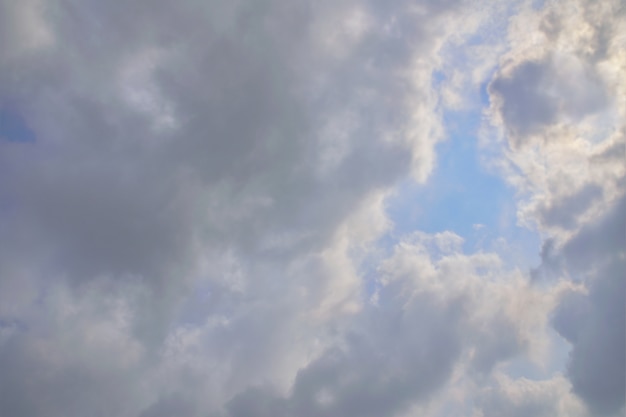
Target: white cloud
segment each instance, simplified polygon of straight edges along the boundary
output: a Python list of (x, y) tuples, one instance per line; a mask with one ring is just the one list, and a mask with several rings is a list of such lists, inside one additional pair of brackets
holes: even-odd
[(504, 375), (498, 375), (496, 386), (484, 389), (478, 400), (479, 408), (478, 417), (492, 417), (505, 415), (513, 417), (531, 416), (569, 416), (573, 417), (580, 416), (586, 416), (587, 412), (583, 404), (572, 394), (567, 380), (561, 376), (542, 381), (535, 381), (522, 378), (517, 380), (513, 380)]
[(613, 75), (625, 65), (623, 50), (624, 26), (619, 2), (595, 2), (575, 1), (565, 5), (559, 2), (546, 2), (546, 6), (538, 10), (527, 9), (513, 19), (509, 33), (509, 49), (490, 85), (492, 104), (490, 119), (506, 141), (503, 166), (508, 166), (509, 178), (520, 192), (518, 220), (537, 229), (545, 239), (542, 254), (542, 264), (534, 273), (535, 277), (566, 277), (587, 286), (588, 293), (565, 297), (556, 310), (554, 327), (572, 346), (567, 374), (573, 390), (588, 406), (592, 415), (619, 415), (624, 410), (624, 320), (623, 261), (625, 244), (623, 236), (623, 209), (625, 165), (623, 161), (625, 106), (621, 97), (626, 83)]
[[(341, 343), (328, 349), (298, 372), (292, 390), (278, 395), (269, 387), (258, 386), (236, 396), (229, 404), (230, 415), (239, 417), (251, 415), (404, 415), (414, 407), (436, 410), (445, 397), (444, 406), (451, 402), (449, 394), (457, 389), (461, 396), (483, 396), (480, 381), (491, 380), (491, 372), (514, 357), (529, 355), (541, 363), (544, 344), (549, 343), (545, 330), (548, 314), (564, 292), (571, 291), (571, 285), (564, 283), (546, 289), (533, 286), (517, 271), (504, 270), (495, 254), (463, 254), (459, 249), (460, 238), (452, 234), (430, 235), (420, 233), (406, 239), (396, 247), (395, 252), (381, 263), (377, 303), (368, 304), (355, 316)], [(544, 402), (547, 412), (556, 405), (547, 398)], [(431, 244), (438, 248), (433, 254)], [(570, 400), (577, 406), (573, 396)]]

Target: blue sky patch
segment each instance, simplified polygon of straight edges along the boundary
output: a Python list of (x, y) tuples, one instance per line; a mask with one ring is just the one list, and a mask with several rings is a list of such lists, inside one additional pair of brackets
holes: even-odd
[(506, 201), (512, 201), (515, 195), (500, 178), (488, 172), (480, 163), (475, 136), (478, 124), (477, 115), (454, 112), (444, 116), (445, 122), (451, 134), (450, 139), (438, 146), (438, 163), (431, 177), (426, 184), (421, 185), (409, 180), (402, 184), (396, 196), (389, 201), (388, 212), (395, 224), (396, 232), (409, 232), (413, 230), (420, 230), (430, 233), (434, 233), (449, 230), (467, 238), (473, 234), (477, 227), (497, 228), (502, 204)]
[(19, 142), (28, 143), (36, 141), (36, 134), (28, 125), (23, 117), (17, 112), (7, 109), (0, 109), (0, 139), (11, 142)]

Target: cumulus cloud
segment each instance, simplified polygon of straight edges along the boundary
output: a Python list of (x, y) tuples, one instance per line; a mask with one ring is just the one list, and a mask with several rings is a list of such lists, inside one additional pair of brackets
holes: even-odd
[(382, 7), (366, 2), (247, 2), (96, 4), (67, 1), (4, 3), (0, 81), (2, 114), (15, 115), (35, 139), (23, 142), (14, 128), (0, 143), (2, 213), (1, 266), (4, 394), (0, 406), (9, 415), (125, 415), (218, 412), (227, 400), (251, 384), (269, 382), (279, 387), (289, 386), (298, 368), (324, 350), (345, 319), (361, 309), (361, 285), (349, 251), (364, 245), (387, 226), (380, 218), (385, 190), (405, 175), (425, 179), (433, 163), (439, 116), (430, 103), (429, 80), (441, 43), (466, 6), (425, 2), (419, 8), (404, 2)]
[(444, 389), (458, 367), (466, 367), (466, 374), (477, 380), (484, 378), (498, 364), (519, 355), (529, 354), (545, 341), (543, 320), (563, 289), (555, 287), (550, 292), (542, 292), (530, 285), (519, 271), (504, 270), (496, 254), (463, 254), (459, 246), (462, 240), (450, 232), (437, 235), (418, 234), (405, 238), (380, 266), (379, 288), (372, 304), (367, 305), (355, 319), (342, 342), (328, 350), (297, 373), (293, 387), (286, 396), (278, 395), (266, 387), (254, 387), (234, 397), (228, 405), (231, 415), (237, 417), (266, 415), (351, 416), (405, 415), (416, 404), (428, 404)]
[[(486, 416), (537, 411), (537, 415), (586, 415), (582, 400), (593, 413), (613, 414), (623, 408), (623, 375), (612, 366), (624, 358), (614, 326), (623, 324), (623, 238), (614, 232), (623, 204), (623, 83), (618, 75), (624, 67), (617, 2), (562, 10), (553, 2), (537, 10), (503, 2), (428, 1), (383, 3), (367, 1), (151, 1), (94, 3), (69, 0), (0, 2), (0, 414), (14, 416), (71, 416), (100, 415), (128, 417), (367, 416), (437, 415), (456, 405), (461, 416), (481, 412)], [(436, 145), (446, 137), (446, 112), (474, 105), (461, 91), (487, 81), (491, 107), (485, 116), (502, 135), (504, 174), (520, 191), (519, 219), (551, 239), (541, 267), (560, 279), (532, 281), (524, 271), (489, 251), (466, 252), (463, 238), (452, 232), (393, 231), (386, 201), (403, 181), (425, 182), (436, 164)], [(554, 330), (573, 346), (565, 377), (551, 375), (539, 382), (508, 376), (506, 367), (518, 358), (541, 368), (548, 359)], [(491, 40), (486, 52), (475, 45), (476, 39), (493, 30), (508, 30), (506, 44)], [(531, 22), (542, 47), (531, 47), (519, 34), (520, 24)], [(482, 56), (463, 62), (450, 55), (466, 47)], [(491, 20), (512, 13), (509, 27)]]
[[(616, 415), (624, 408), (626, 387), (626, 282), (624, 278), (624, 256), (626, 245), (624, 234), (624, 198), (602, 218), (585, 228), (567, 244), (563, 250), (563, 254), (570, 273), (580, 275), (588, 282), (589, 289), (588, 294), (572, 295), (562, 301), (555, 312), (554, 327), (560, 334), (572, 344), (568, 372), (574, 391), (586, 401), (594, 412), (600, 415)], [(606, 246), (596, 242), (603, 231), (602, 239)]]
[(546, 55), (541, 61), (529, 60), (519, 63), (511, 69), (509, 74), (506, 70), (490, 84), (492, 93), (502, 101), (501, 112), (510, 137), (516, 137), (518, 141), (540, 130), (561, 120), (574, 121), (601, 110), (606, 104), (606, 89), (597, 78), (597, 73), (578, 57), (568, 56), (563, 57)]
[[(563, 298), (554, 313), (553, 326), (571, 345), (567, 375), (574, 391), (586, 404), (592, 415), (620, 415), (624, 409), (625, 375), (624, 320), (624, 255), (626, 244), (624, 237), (624, 168), (623, 155), (626, 107), (620, 97), (626, 87), (622, 78), (615, 77), (626, 65), (623, 52), (624, 27), (619, 18), (625, 11), (619, 2), (596, 3), (580, 1), (563, 8), (559, 2), (547, 2), (543, 9), (524, 11), (511, 26), (509, 42), (510, 49), (489, 87), (492, 98), (492, 123), (500, 128), (507, 145), (503, 163), (511, 168), (509, 178), (522, 194), (518, 213), (520, 220), (534, 226), (545, 237), (541, 266), (534, 272), (539, 276), (573, 280), (587, 287), (587, 293), (575, 292)], [(526, 34), (522, 35), (522, 25), (526, 25)]]
[(498, 375), (496, 386), (487, 388), (479, 395), (478, 400), (481, 416), (487, 417), (507, 415), (512, 417), (533, 416), (585, 416), (586, 412), (584, 407), (581, 403), (569, 390), (568, 380), (560, 376), (549, 380), (536, 381), (523, 378), (514, 381), (503, 375)]

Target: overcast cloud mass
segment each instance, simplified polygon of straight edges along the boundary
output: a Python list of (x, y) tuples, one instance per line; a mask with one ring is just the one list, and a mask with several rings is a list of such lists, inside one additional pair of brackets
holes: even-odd
[(626, 383), (626, 4), (620, 0), (488, 1), (254, 0), (0, 0), (0, 415), (10, 417), (616, 417), (624, 415)]

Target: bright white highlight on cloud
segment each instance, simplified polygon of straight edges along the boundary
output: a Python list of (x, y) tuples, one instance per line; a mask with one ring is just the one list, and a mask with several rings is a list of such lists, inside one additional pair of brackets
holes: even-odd
[[(617, 417), (625, 413), (625, 231), (626, 9), (620, 1), (396, 1), (177, 1), (94, 2), (69, 0), (21, 1), (0, 0), (0, 416), (230, 417), (501, 416)], [(465, 228), (412, 228), (403, 215), (408, 212)], [(436, 206), (427, 194), (443, 183)], [(493, 197), (498, 183), (497, 204), (470, 205)], [(471, 217), (484, 206), (493, 211), (478, 219)], [(520, 229), (537, 240), (519, 239)], [(417, 210), (398, 209), (397, 200)]]

